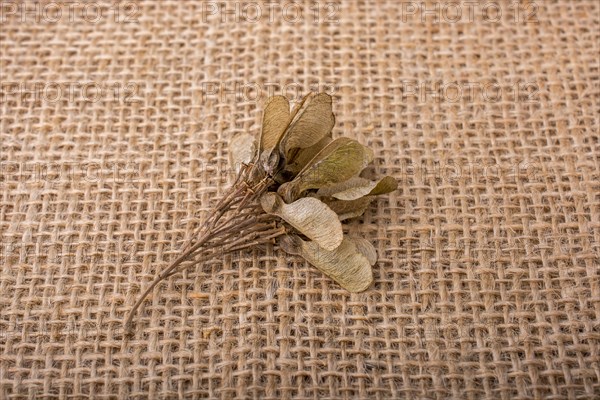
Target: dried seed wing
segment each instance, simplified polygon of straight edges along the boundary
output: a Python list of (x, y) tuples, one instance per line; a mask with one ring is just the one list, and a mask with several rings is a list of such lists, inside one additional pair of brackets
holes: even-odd
[(233, 137), (230, 143), (229, 158), (230, 166), (238, 173), (242, 165), (250, 163), (253, 159), (256, 153), (256, 142), (254, 136), (245, 133), (241, 133)]
[(285, 130), (288, 126), (291, 120), (290, 109), (289, 103), (286, 97), (282, 96), (274, 96), (269, 99), (265, 107), (263, 115), (262, 130), (260, 142), (260, 152), (270, 152), (277, 147)]
[(330, 133), (318, 142), (312, 146), (302, 149), (297, 152), (292, 159), (287, 160), (286, 169), (293, 177), (304, 168), (308, 163), (311, 160), (325, 147), (333, 140)]
[(301, 244), (301, 240), (298, 236), (294, 235), (288, 235), (281, 238), (279, 242), (279, 247), (284, 251), (289, 254), (297, 255), (301, 255), (301, 250), (300, 252)]
[(357, 250), (368, 259), (371, 266), (375, 265), (377, 261), (377, 253), (375, 248), (367, 239), (356, 237), (349, 239), (352, 240), (356, 246)]
[(282, 140), (282, 152), (288, 159), (292, 149), (305, 148), (314, 145), (330, 133), (335, 123), (335, 118), (332, 111), (332, 100), (331, 96), (325, 93), (320, 93), (309, 98), (306, 97), (301, 107), (297, 110), (293, 119)]
[(386, 176), (380, 180), (374, 188), (370, 191), (368, 195), (377, 195), (390, 193), (398, 189), (398, 183), (395, 178), (390, 176)]
[(366, 196), (358, 199), (349, 201), (339, 200), (332, 198), (327, 198), (321, 199), (338, 215), (338, 219), (341, 221), (348, 219), (357, 217), (362, 215), (366, 210), (369, 206), (374, 197), (370, 196)]
[(304, 96), (298, 103), (294, 105), (291, 112), (291, 116), (292, 120), (297, 116), (299, 112), (304, 106), (308, 100), (315, 96), (314, 92), (310, 92)]
[(317, 243), (325, 249), (332, 250), (339, 246), (343, 239), (343, 233), (341, 224), (336, 213), (319, 200), (311, 197), (302, 198), (290, 204), (285, 204), (281, 198), (275, 193), (269, 192), (262, 196), (260, 200), (261, 205), (266, 213), (277, 215), (307, 237)]
[(376, 182), (375, 182), (359, 177), (353, 177), (346, 181), (323, 187), (316, 193), (320, 196), (330, 196), (340, 200), (355, 200), (363, 196), (383, 194), (391, 192), (397, 189), (397, 182), (393, 177), (387, 176)]
[(315, 156), (291, 182), (288, 182), (280, 186), (278, 193), (288, 202), (292, 201), (300, 195), (303, 191), (345, 181), (358, 174), (373, 160), (373, 152), (356, 141), (351, 139), (342, 137), (332, 141)]
[(319, 189), (317, 193), (318, 196), (330, 196), (342, 200), (354, 200), (368, 194), (372, 189), (376, 187), (377, 183), (373, 182), (361, 177), (353, 177), (348, 180), (330, 185), (325, 186)]
[(352, 240), (345, 238), (342, 242), (339, 247), (331, 251), (322, 248), (315, 242), (300, 241), (297, 247), (301, 256), (348, 291), (353, 292), (360, 292), (366, 290), (371, 284), (373, 280), (371, 264), (368, 258), (361, 254)]

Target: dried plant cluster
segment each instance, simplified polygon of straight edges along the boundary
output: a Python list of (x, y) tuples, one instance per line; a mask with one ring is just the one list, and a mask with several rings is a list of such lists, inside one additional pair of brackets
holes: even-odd
[(292, 110), (287, 99), (280, 95), (269, 99), (264, 110), (262, 132), (258, 142), (250, 134), (240, 134), (233, 138), (230, 145), (230, 162), (237, 172), (237, 177), (233, 185), (214, 207), (208, 218), (198, 229), (182, 251), (182, 255), (156, 277), (134, 306), (126, 322), (126, 329), (130, 328), (133, 316), (147, 295), (163, 280), (193, 263), (201, 262), (228, 253), (279, 241), (279, 247), (287, 253), (301, 256), (348, 291), (359, 292), (368, 288), (372, 281), (372, 267), (378, 259), (374, 247), (365, 239), (348, 237), (343, 233), (342, 221), (362, 215), (375, 196), (396, 190), (397, 184), (394, 178), (387, 176), (377, 181), (371, 181), (359, 176), (373, 159), (373, 151), (350, 138), (332, 138), (332, 131), (335, 121), (331, 96), (324, 93), (312, 94), (305, 96)]

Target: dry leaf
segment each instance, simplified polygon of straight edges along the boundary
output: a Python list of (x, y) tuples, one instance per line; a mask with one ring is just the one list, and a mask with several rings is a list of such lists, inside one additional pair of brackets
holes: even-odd
[(364, 196), (367, 194), (376, 186), (377, 182), (372, 182), (367, 179), (356, 176), (345, 181), (322, 187), (317, 191), (317, 195), (320, 196), (334, 197), (341, 200), (354, 200)]
[(238, 173), (243, 163), (244, 164), (249, 164), (254, 158), (256, 151), (256, 145), (254, 136), (244, 133), (236, 135), (232, 138), (230, 143), (229, 158), (230, 166)]
[(367, 240), (363, 238), (353, 237), (351, 239), (355, 244), (358, 251), (368, 259), (371, 266), (375, 265), (377, 261), (377, 254), (376, 250), (372, 244)]
[(324, 148), (333, 140), (330, 133), (318, 142), (312, 146), (299, 150), (293, 159), (289, 159), (286, 164), (285, 171), (290, 173), (291, 176), (295, 176)]
[(322, 248), (315, 242), (310, 242), (304, 241), (296, 236), (283, 237), (280, 243), (282, 249), (291, 254), (297, 254), (301, 256), (348, 291), (353, 292), (360, 292), (365, 290), (369, 287), (373, 280), (371, 264), (369, 259), (362, 254), (352, 240), (345, 238), (342, 242), (339, 247), (331, 251)]
[(263, 122), (260, 143), (260, 152), (270, 152), (277, 147), (284, 132), (288, 126), (291, 119), (288, 99), (283, 96), (274, 96), (267, 102), (263, 115)]
[(395, 178), (390, 176), (386, 176), (378, 181), (377, 185), (367, 195), (378, 195), (390, 193), (398, 189), (398, 183)]
[(314, 145), (330, 133), (335, 123), (335, 118), (332, 112), (332, 101), (331, 96), (325, 93), (320, 93), (316, 95), (305, 97), (299, 108), (295, 108), (293, 119), (285, 133), (281, 142), (283, 155), (288, 159), (292, 157), (290, 153), (294, 149), (306, 148)]
[(313, 98), (316, 95), (312, 92), (310, 92), (304, 96), (298, 103), (296, 103), (292, 109), (291, 114), (291, 119), (293, 120), (301, 109), (302, 109), (304, 105), (308, 100)]
[(270, 192), (263, 195), (260, 200), (261, 205), (266, 213), (277, 215), (292, 226), (310, 239), (318, 243), (322, 247), (328, 250), (332, 250), (339, 246), (343, 239), (343, 233), (341, 224), (336, 213), (319, 200), (315, 198), (302, 198), (290, 204), (285, 204), (281, 198), (275, 193)]
[(323, 187), (317, 192), (317, 195), (322, 196), (330, 196), (342, 200), (355, 200), (361, 197), (369, 195), (377, 195), (391, 192), (397, 189), (397, 182), (393, 177), (387, 176), (375, 182), (359, 177), (353, 177), (346, 181)]
[[(289, 124), (291, 119), (288, 100), (283, 96), (275, 96), (270, 98), (265, 108), (263, 116), (263, 123), (259, 146), (260, 150), (259, 163), (262, 167), (264, 172), (270, 175), (276, 170), (281, 162), (281, 158), (279, 152), (279, 145), (285, 131)], [(261, 174), (257, 172), (253, 176), (260, 176)]]
[(370, 196), (366, 196), (355, 200), (347, 201), (343, 200), (339, 200), (332, 198), (322, 198), (321, 200), (331, 209), (337, 214), (340, 221), (361, 216), (366, 210), (369, 206), (374, 197)]
[(344, 181), (360, 173), (373, 159), (373, 152), (356, 141), (348, 138), (338, 138), (327, 145), (304, 167), (292, 181), (282, 184), (277, 192), (288, 202), (295, 200), (302, 192), (309, 189), (318, 188), (327, 185)]

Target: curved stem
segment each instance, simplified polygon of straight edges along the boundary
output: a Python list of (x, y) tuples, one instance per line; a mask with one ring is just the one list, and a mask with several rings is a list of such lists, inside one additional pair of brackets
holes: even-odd
[(205, 244), (208, 240), (208, 233), (198, 242), (179, 257), (165, 270), (158, 275), (154, 280), (150, 286), (146, 289), (138, 300), (134, 305), (130, 311), (127, 319), (125, 323), (125, 330), (126, 332), (130, 330), (132, 320), (137, 310), (156, 285), (164, 279), (169, 276), (169, 273), (175, 269), (181, 264), (187, 260), (198, 248)]
[[(183, 263), (194, 258), (203, 253), (210, 252), (194, 261), (197, 263), (215, 256), (218, 248), (224, 254), (231, 251), (232, 246), (237, 246), (236, 250), (252, 244), (265, 242), (272, 237), (268, 235), (257, 241), (255, 237), (261, 233), (266, 233), (264, 225), (259, 224), (253, 229), (244, 231), (244, 228), (250, 227), (262, 219), (251, 212), (241, 212), (253, 206), (254, 201), (265, 192), (268, 186), (268, 178), (264, 179), (252, 186), (247, 183), (245, 178), (249, 171), (246, 167), (238, 175), (234, 184), (218, 202), (204, 224), (196, 229), (193, 236), (183, 247), (183, 254), (173, 262), (153, 280), (149, 287), (144, 291), (131, 309), (124, 325), (125, 332), (129, 332), (135, 314), (146, 298), (159, 283), (184, 267)], [(245, 235), (241, 239), (231, 241), (227, 239), (241, 232)], [(227, 212), (233, 212), (223, 222), (221, 226), (216, 225)], [(200, 235), (200, 239), (194, 243), (193, 237)], [(244, 241), (250, 240), (247, 245), (243, 245)], [(269, 224), (268, 228), (272, 228)], [(208, 243), (208, 247), (204, 248)]]
[[(219, 251), (219, 255), (224, 255), (229, 253), (248, 249), (255, 246), (268, 243), (273, 239), (286, 233), (284, 227), (274, 229), (262, 232), (268, 234), (267, 235), (258, 239), (239, 239), (227, 245)], [(216, 248), (209, 254), (194, 260), (194, 263), (186, 267), (191, 266), (209, 259), (215, 256)], [(181, 271), (184, 266), (183, 266), (171, 271), (163, 278), (167, 278)]]

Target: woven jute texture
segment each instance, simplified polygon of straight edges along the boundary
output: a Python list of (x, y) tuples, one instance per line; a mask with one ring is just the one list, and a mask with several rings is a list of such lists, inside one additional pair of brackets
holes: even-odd
[[(600, 397), (600, 4), (596, 1), (473, 2), (311, 1), (290, 3), (178, 1), (110, 2), (3, 2), (0, 29), (1, 113), (0, 225), (2, 246), (0, 281), (0, 399), (54, 398), (377, 399), (590, 399)], [(376, 200), (363, 217), (350, 221), (346, 230), (369, 239), (379, 251), (372, 285), (366, 292), (351, 295), (300, 258), (284, 254), (275, 245), (217, 258), (172, 276), (152, 293), (135, 319), (133, 337), (124, 341), (122, 323), (141, 291), (174, 257), (233, 178), (228, 168), (228, 140), (239, 131), (259, 134), (263, 105), (268, 95), (284, 94), (293, 102), (309, 91), (326, 91), (334, 96), (335, 136), (348, 136), (374, 149), (373, 176), (392, 175), (399, 181), (399, 190)]]

